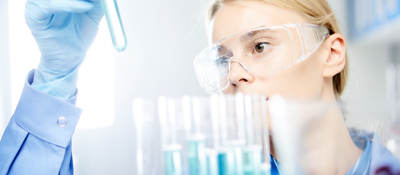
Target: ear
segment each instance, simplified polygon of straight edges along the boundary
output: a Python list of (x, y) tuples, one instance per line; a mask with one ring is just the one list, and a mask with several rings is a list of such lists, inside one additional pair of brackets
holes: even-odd
[(346, 63), (346, 44), (344, 38), (342, 34), (334, 34), (329, 36), (325, 42), (326, 47), (328, 50), (328, 55), (323, 61), (324, 66), (323, 75), (324, 77), (328, 77), (332, 78), (335, 75), (339, 73), (343, 70)]

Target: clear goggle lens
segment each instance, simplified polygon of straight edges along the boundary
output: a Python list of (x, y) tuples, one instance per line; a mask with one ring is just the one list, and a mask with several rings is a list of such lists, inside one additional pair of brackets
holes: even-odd
[(251, 74), (265, 76), (273, 75), (289, 68), (307, 59), (318, 48), (328, 35), (329, 31), (324, 27), (311, 24), (287, 24), (282, 26), (262, 27), (258, 27), (248, 31), (228, 36), (203, 50), (194, 60), (194, 66), (197, 78), (203, 88), (209, 93), (221, 92), (228, 87), (230, 83), (229, 78), (229, 73), (235, 68), (240, 68)]

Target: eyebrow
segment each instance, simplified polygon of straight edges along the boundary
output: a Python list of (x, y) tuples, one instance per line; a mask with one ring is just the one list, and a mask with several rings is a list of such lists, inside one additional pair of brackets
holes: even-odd
[(253, 37), (259, 34), (259, 33), (266, 32), (264, 31), (272, 32), (272, 30), (268, 29), (260, 29), (262, 30), (257, 30), (249, 32), (246, 34), (240, 37), (240, 41), (242, 42), (248, 40), (248, 39)]

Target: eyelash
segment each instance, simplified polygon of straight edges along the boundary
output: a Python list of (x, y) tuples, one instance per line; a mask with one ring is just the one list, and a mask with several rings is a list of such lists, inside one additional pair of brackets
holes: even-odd
[(270, 42), (262, 41), (256, 41), (258, 42), (254, 42), (254, 44), (252, 44), (250, 48), (253, 55), (254, 54), (262, 54), (266, 52), (266, 50), (270, 49), (268, 47), (263, 49), (266, 49), (262, 51), (264, 52), (260, 53), (257, 53), (255, 50), (258, 45), (260, 45), (264, 44), (268, 46), (272, 45), (271, 44)]

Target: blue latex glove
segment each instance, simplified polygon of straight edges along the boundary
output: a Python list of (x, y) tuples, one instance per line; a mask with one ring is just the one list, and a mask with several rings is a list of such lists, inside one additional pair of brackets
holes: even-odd
[(98, 29), (98, 25), (103, 15), (100, 0), (27, 0), (25, 15), (26, 21), (40, 49), (41, 53), (40, 63), (36, 71), (32, 87), (50, 95), (67, 100), (75, 96), (77, 79), (79, 66), (84, 60), (86, 52), (96, 36)]

